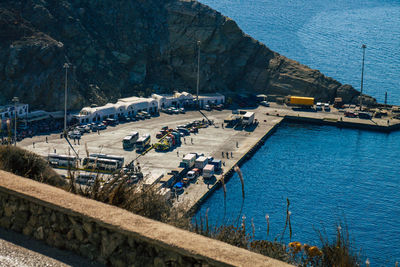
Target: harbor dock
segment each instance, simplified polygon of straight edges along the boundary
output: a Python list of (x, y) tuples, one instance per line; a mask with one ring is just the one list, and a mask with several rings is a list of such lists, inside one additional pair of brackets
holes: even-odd
[[(256, 108), (243, 110), (254, 112), (257, 123), (247, 127), (228, 127), (224, 121), (232, 114), (232, 110), (222, 110), (202, 111), (213, 124), (206, 128), (200, 128), (198, 133), (193, 133), (182, 138), (182, 143), (173, 149), (160, 152), (153, 149), (142, 155), (134, 150), (124, 150), (122, 146), (122, 138), (133, 131), (138, 131), (140, 135), (145, 134), (150, 134), (152, 143), (156, 142), (156, 134), (164, 125), (173, 128), (195, 120), (201, 120), (205, 118), (197, 111), (190, 111), (185, 114), (171, 115), (161, 113), (159, 117), (116, 125), (100, 132), (93, 132), (83, 135), (79, 142), (71, 143), (80, 158), (84, 158), (89, 153), (101, 153), (124, 156), (126, 165), (134, 160), (136, 165), (140, 164), (144, 177), (143, 183), (155, 185), (172, 170), (177, 168), (185, 155), (192, 153), (203, 154), (222, 161), (222, 171), (216, 173), (213, 179), (204, 179), (200, 176), (185, 187), (183, 193), (173, 196), (173, 204), (180, 208), (186, 213), (193, 213), (210, 194), (222, 185), (222, 178), (226, 184), (234, 172), (234, 166), (240, 166), (255, 153), (260, 146), (272, 135), (282, 122), (310, 123), (340, 127), (386, 132), (400, 129), (400, 120), (384, 118), (363, 119), (345, 117), (342, 112), (333, 108), (328, 112), (316, 112), (296, 110), (288, 106), (271, 103), (270, 107), (260, 106)], [(59, 134), (36, 136), (32, 138), (26, 138), (17, 145), (45, 157), (50, 153), (69, 154), (73, 153), (65, 140)], [(62, 174), (66, 170), (58, 170)]]

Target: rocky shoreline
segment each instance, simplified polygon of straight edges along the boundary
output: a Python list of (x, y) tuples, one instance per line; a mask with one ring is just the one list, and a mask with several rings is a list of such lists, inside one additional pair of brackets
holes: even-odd
[[(195, 92), (197, 73), (197, 40), (201, 41), (200, 91), (205, 92), (222, 92), (227, 94), (250, 93), (313, 96), (319, 101), (332, 101), (336, 97), (342, 97), (346, 103), (358, 103), (360, 93), (349, 85), (345, 85), (319, 72), (270, 50), (266, 46), (242, 32), (235, 22), (216, 11), (196, 1), (188, 0), (147, 1), (135, 0), (114, 1), (110, 0), (19, 1), (5, 0), (0, 5), (0, 24), (2, 28), (0, 35), (0, 104), (5, 104), (14, 96), (20, 97), (21, 101), (30, 104), (33, 109), (57, 110), (63, 108), (65, 71), (62, 64), (69, 61), (72, 65), (68, 73), (69, 107), (74, 110), (91, 103), (104, 104), (125, 96), (138, 95), (149, 95), (151, 91), (161, 93), (176, 90)], [(363, 103), (376, 103), (375, 99), (365, 95)]]

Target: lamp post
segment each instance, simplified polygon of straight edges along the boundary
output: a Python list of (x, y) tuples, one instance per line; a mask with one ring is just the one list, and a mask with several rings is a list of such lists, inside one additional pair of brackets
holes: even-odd
[(367, 48), (365, 44), (363, 44), (361, 48), (363, 49), (362, 66), (361, 81), (360, 98), (360, 112), (362, 109), (362, 101), (363, 87), (363, 83), (364, 67), (365, 51), (366, 47)]
[(197, 85), (196, 96), (196, 100), (198, 107), (199, 111), (200, 110), (199, 95), (199, 85), (200, 69), (200, 51), (201, 41), (197, 41), (198, 51), (198, 60), (197, 64), (198, 62), (197, 71)]
[(64, 121), (64, 134), (68, 133), (67, 132), (67, 82), (68, 68), (71, 66), (67, 63), (64, 63), (63, 68), (65, 68), (65, 104), (64, 102), (65, 106)]
[(13, 97), (12, 102), (14, 102), (14, 146), (16, 146), (17, 138), (16, 139), (17, 131), (17, 103), (19, 102), (19, 98), (17, 97)]

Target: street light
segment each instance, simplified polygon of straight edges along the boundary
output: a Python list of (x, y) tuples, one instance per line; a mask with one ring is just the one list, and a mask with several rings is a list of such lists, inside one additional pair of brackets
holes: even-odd
[(12, 102), (14, 102), (14, 144), (16, 147), (17, 137), (16, 139), (17, 131), (17, 103), (19, 102), (19, 98), (17, 97), (13, 97)]
[(200, 110), (199, 97), (198, 99), (199, 95), (199, 85), (200, 69), (200, 51), (201, 41), (197, 41), (198, 51), (198, 64), (197, 68), (198, 66), (197, 75), (197, 86), (196, 99), (199, 110)]
[(365, 44), (363, 44), (361, 48), (363, 49), (362, 66), (361, 82), (360, 97), (360, 112), (362, 109), (362, 99), (363, 87), (363, 83), (364, 67), (365, 51), (366, 47), (367, 48)]
[(64, 122), (64, 134), (68, 133), (67, 132), (67, 82), (68, 68), (71, 66), (67, 63), (64, 63), (63, 68), (65, 68), (65, 105)]

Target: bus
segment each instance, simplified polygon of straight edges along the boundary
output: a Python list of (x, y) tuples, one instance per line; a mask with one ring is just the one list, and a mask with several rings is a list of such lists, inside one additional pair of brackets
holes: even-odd
[(119, 167), (118, 161), (110, 159), (101, 158), (95, 157), (85, 157), (83, 160), (83, 167), (87, 169), (98, 170), (114, 171), (118, 169)]
[(92, 153), (94, 154), (90, 154), (89, 157), (99, 158), (103, 159), (107, 159), (114, 160), (118, 162), (118, 168), (122, 168), (124, 163), (124, 157), (120, 156), (104, 154), (100, 153)]
[(60, 155), (53, 153), (49, 153), (47, 158), (50, 165), (54, 167), (64, 166), (67, 167), (72, 167), (76, 166), (77, 162), (77, 158), (75, 156), (67, 155)]
[(139, 138), (136, 143), (136, 147), (138, 151), (144, 151), (146, 147), (150, 144), (151, 139), (150, 134), (145, 134)]
[(122, 142), (124, 150), (125, 149), (132, 148), (135, 144), (139, 137), (139, 136), (138, 132), (133, 132), (123, 138)]

